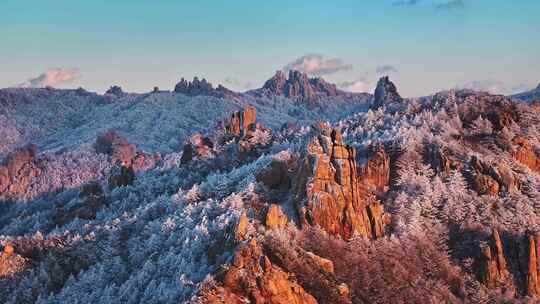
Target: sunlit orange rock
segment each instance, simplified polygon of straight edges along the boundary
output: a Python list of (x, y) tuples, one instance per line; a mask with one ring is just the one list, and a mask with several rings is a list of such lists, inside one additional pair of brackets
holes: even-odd
[(376, 238), (382, 236), (384, 224), (382, 206), (369, 192), (358, 176), (355, 149), (343, 143), (341, 135), (338, 130), (332, 130), (326, 125), (320, 124), (315, 127), (316, 135), (308, 145), (305, 157), (296, 181), (296, 202), (301, 224), (319, 226), (332, 235), (338, 235), (345, 239), (349, 239), (356, 235), (372, 238)]
[(286, 227), (288, 223), (288, 219), (286, 214), (284, 213), (279, 205), (275, 204), (271, 204), (267, 212), (265, 222), (265, 226), (269, 229), (274, 230), (278, 229), (282, 229)]
[(482, 250), (480, 270), (480, 280), (489, 288), (496, 288), (498, 284), (508, 279), (509, 273), (501, 239), (497, 230), (493, 230), (492, 234), (487, 246), (483, 247)]
[(273, 264), (268, 257), (264, 254), (261, 246), (254, 239), (248, 243), (243, 245), (236, 253), (232, 264), (227, 270), (217, 276), (220, 286), (203, 294), (193, 302), (198, 303), (227, 303), (290, 304), (313, 304), (317, 303), (316, 299), (305, 291), (292, 277), (292, 276), (278, 266)]

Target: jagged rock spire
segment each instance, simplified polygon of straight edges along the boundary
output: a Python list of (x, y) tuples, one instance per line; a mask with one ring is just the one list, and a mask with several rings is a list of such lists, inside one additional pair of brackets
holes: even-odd
[(387, 218), (380, 202), (368, 190), (367, 179), (362, 179), (358, 172), (358, 167), (356, 159), (356, 150), (344, 143), (341, 134), (338, 130), (332, 130), (328, 125), (320, 124), (314, 127), (316, 135), (308, 145), (303, 164), (296, 181), (296, 195), (297, 207), (302, 225), (312, 225), (319, 226), (329, 233), (347, 239), (357, 235), (369, 238), (377, 238), (383, 236), (385, 223)]
[(188, 81), (183, 78), (175, 85), (174, 92), (184, 94), (190, 96), (197, 96), (201, 95), (206, 96), (212, 96), (224, 98), (229, 98), (238, 97), (239, 94), (232, 91), (221, 85), (216, 88), (212, 87), (214, 86), (204, 78), (200, 81), (198, 77), (194, 77), (192, 81)]
[(386, 76), (379, 79), (375, 92), (373, 107), (376, 109), (388, 103), (395, 102), (400, 102), (403, 100), (398, 92), (396, 87), (394, 83), (390, 81), (389, 77)]
[(482, 261), (480, 272), (481, 281), (489, 288), (495, 288), (500, 283), (505, 281), (509, 277), (509, 273), (501, 239), (497, 230), (495, 228), (487, 245), (482, 250)]

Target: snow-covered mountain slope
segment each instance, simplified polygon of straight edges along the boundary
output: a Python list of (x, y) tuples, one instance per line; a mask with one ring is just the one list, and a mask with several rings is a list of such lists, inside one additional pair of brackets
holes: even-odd
[(0, 93), (0, 135), (3, 139), (0, 149), (0, 156), (4, 155), (16, 147), (28, 142), (36, 144), (40, 150), (48, 150), (57, 151), (93, 141), (97, 135), (110, 129), (116, 130), (143, 149), (153, 152), (169, 153), (178, 150), (182, 145), (184, 140), (194, 132), (207, 132), (215, 128), (219, 121), (225, 119), (233, 111), (251, 104), (257, 108), (260, 122), (274, 129), (279, 129), (284, 123), (293, 123), (299, 126), (306, 126), (318, 120), (327, 120), (334, 121), (344, 117), (348, 113), (366, 110), (369, 95), (331, 98), (319, 104), (308, 104), (280, 96), (260, 97), (247, 96), (238, 100), (226, 99), (209, 96), (190, 96), (173, 92), (162, 92), (143, 94), (125, 94), (118, 96), (107, 94), (103, 96), (81, 90), (29, 89), (2, 89)]
[[(20, 135), (5, 145), (5, 161), (0, 168), (0, 187), (5, 180), (13, 197), (2, 202), (0, 217), (0, 243), (5, 247), (0, 257), (0, 301), (7, 303), (219, 303), (385, 303), (477, 303), (535, 301), (539, 294), (534, 279), (540, 272), (534, 261), (540, 230), (540, 141), (540, 107), (533, 103), (520, 103), (501, 96), (467, 91), (448, 91), (417, 99), (396, 98), (398, 88), (385, 79), (379, 83), (387, 87), (375, 103), (360, 96), (323, 98), (316, 104), (306, 104), (288, 97), (248, 96), (232, 99), (164, 92), (103, 97), (78, 91), (10, 91), (10, 103), (1, 100), (6, 124), (0, 132)], [(96, 142), (97, 135), (112, 128), (128, 140), (109, 134)], [(37, 143), (37, 154), (31, 146), (13, 152), (13, 147), (29, 141)], [(280, 127), (291, 120), (305, 128)], [(331, 124), (314, 123), (319, 120), (331, 120)], [(143, 151), (161, 153), (159, 158)]]

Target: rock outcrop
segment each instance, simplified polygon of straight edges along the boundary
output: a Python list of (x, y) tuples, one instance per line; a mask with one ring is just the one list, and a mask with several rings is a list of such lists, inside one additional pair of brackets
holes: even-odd
[(296, 181), (296, 202), (301, 224), (319, 226), (329, 233), (350, 240), (355, 234), (370, 238), (378, 238), (384, 234), (385, 218), (382, 206), (361, 182), (357, 171), (356, 152), (354, 148), (343, 143), (340, 131), (330, 129), (327, 125), (320, 124), (315, 127), (316, 135), (308, 145), (305, 157)]
[(133, 144), (130, 144), (127, 139), (121, 136), (114, 131), (109, 131), (100, 135), (99, 135), (94, 146), (97, 153), (107, 154), (107, 155), (111, 156), (111, 161), (115, 164), (126, 167), (131, 167), (135, 171), (147, 170), (155, 167), (159, 159), (159, 155), (151, 155), (143, 152), (137, 151), (137, 147)]
[(11, 152), (13, 153), (8, 154), (4, 162), (0, 167), (0, 196), (5, 195), (12, 195), (21, 194), (25, 192), (31, 184), (33, 179), (37, 177), (41, 174), (41, 170), (37, 165), (37, 146), (30, 144)]
[(511, 152), (513, 156), (518, 162), (527, 167), (532, 171), (540, 174), (540, 156), (536, 152), (534, 148), (526, 138), (520, 136), (516, 136), (513, 140), (513, 145)]
[(398, 92), (396, 87), (393, 82), (391, 82), (388, 76), (386, 76), (379, 79), (375, 92), (374, 96), (373, 109), (377, 109), (389, 103), (402, 102), (403, 100)]
[(489, 288), (496, 288), (501, 283), (505, 282), (509, 277), (509, 273), (505, 256), (501, 239), (497, 230), (493, 230), (491, 237), (486, 245), (481, 250), (481, 256), (479, 276), (482, 283)]
[(212, 140), (208, 137), (206, 137), (198, 133), (197, 133), (190, 137), (188, 142), (184, 145), (183, 152), (181, 159), (181, 164), (185, 164), (191, 161), (196, 158), (207, 158), (213, 154), (214, 144)]
[(310, 258), (318, 267), (328, 273), (334, 273), (334, 266), (333, 262), (327, 259), (321, 257), (313, 253), (308, 251), (307, 253), (306, 251), (306, 256)]
[(322, 97), (330, 97), (342, 95), (342, 91), (338, 90), (335, 84), (331, 84), (320, 78), (309, 78), (307, 74), (298, 71), (290, 70), (287, 78), (283, 71), (277, 71), (273, 77), (265, 82), (262, 89), (266, 94), (271, 95), (284, 96), (290, 98), (297, 98), (304, 101), (311, 102), (316, 102)]
[(226, 129), (228, 133), (236, 137), (241, 137), (246, 135), (249, 131), (255, 127), (257, 115), (255, 107), (247, 106), (244, 110), (235, 112), (232, 113), (226, 126)]
[(0, 254), (0, 279), (13, 275), (24, 270), (27, 265), (26, 259), (20, 255), (16, 253), (13, 245), (8, 243), (4, 247), (3, 251)]
[(244, 303), (277, 304), (316, 304), (317, 302), (315, 298), (309, 294), (294, 280), (292, 276), (278, 266), (272, 263), (268, 257), (264, 254), (262, 246), (258, 244), (255, 240), (251, 240), (249, 243), (241, 245), (240, 249), (236, 253), (232, 265), (225, 271), (216, 276), (221, 285), (201, 296), (194, 303), (216, 303), (239, 304)]
[(511, 192), (519, 189), (519, 182), (517, 178), (509, 167), (501, 163), (498, 167), (490, 165), (478, 159), (474, 155), (471, 159), (471, 188), (481, 195), (498, 196), (501, 191)]
[(528, 258), (528, 263), (526, 281), (526, 290), (528, 295), (535, 296), (540, 296), (540, 234), (532, 234), (528, 236), (528, 247), (529, 251)]
[(236, 98), (240, 96), (240, 94), (230, 90), (220, 84), (216, 89), (205, 79), (199, 80), (199, 77), (194, 77), (192, 81), (190, 82), (182, 78), (179, 83), (177, 83), (174, 89), (174, 92), (184, 94), (190, 96), (197, 96), (201, 95), (206, 96), (212, 96), (222, 98)]
[(275, 204), (271, 204), (268, 209), (266, 215), (265, 221), (265, 225), (268, 229), (272, 230), (276, 230), (285, 228), (287, 226), (288, 222), (288, 218), (286, 214), (285, 214), (280, 206), (280, 205)]
[(110, 94), (119, 97), (124, 95), (124, 93), (121, 87), (116, 85), (112, 86), (104, 93), (106, 94)]
[(248, 105), (244, 110), (235, 112), (233, 112), (228, 120), (225, 124), (225, 140), (234, 139), (238, 145), (239, 158), (243, 161), (251, 157), (256, 157), (260, 156), (260, 151), (269, 145), (272, 140), (272, 135), (271, 130), (256, 122), (256, 108)]
[(380, 145), (371, 148), (369, 158), (364, 166), (360, 166), (359, 173), (360, 179), (363, 185), (371, 191), (377, 193), (383, 193), (388, 190), (390, 181), (390, 156), (385, 150), (384, 146)]

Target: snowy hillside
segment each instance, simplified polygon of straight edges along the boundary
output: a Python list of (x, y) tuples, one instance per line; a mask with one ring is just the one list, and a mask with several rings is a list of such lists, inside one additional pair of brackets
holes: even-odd
[(50, 150), (55, 151), (93, 141), (99, 133), (114, 129), (142, 148), (154, 152), (170, 153), (179, 149), (186, 138), (195, 132), (206, 132), (212, 129), (231, 112), (247, 105), (254, 105), (258, 110), (260, 121), (271, 128), (278, 129), (284, 124), (293, 123), (299, 126), (309, 125), (317, 120), (328, 120), (333, 121), (344, 117), (349, 113), (366, 109), (367, 95), (346, 98), (336, 97), (327, 100), (322, 104), (311, 105), (283, 97), (255, 97), (247, 95), (239, 100), (224, 99), (211, 96), (187, 96), (181, 93), (165, 92), (142, 94), (127, 94), (116, 96), (111, 94), (99, 95), (80, 90), (30, 89), (2, 89), (0, 93), (0, 136), (5, 139), (0, 146), (0, 155), (4, 155), (18, 146), (27, 142), (35, 143), (41, 150)]
[(375, 96), (347, 94), (320, 79), (311, 79), (292, 73), (288, 79), (279, 72), (260, 90), (237, 95), (224, 90), (203, 94), (191, 83), (183, 82), (178, 92), (100, 95), (79, 90), (9, 89), (0, 90), (0, 134), (2, 138), (0, 176), (0, 242), (4, 248), (0, 258), (0, 303), (260, 303), (450, 303), (487, 303), (535, 301), (540, 295), (535, 249), (540, 247), (540, 119), (538, 104), (518, 102), (502, 96), (468, 91), (449, 91), (414, 99), (402, 98), (389, 78), (380, 79)]

